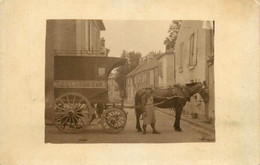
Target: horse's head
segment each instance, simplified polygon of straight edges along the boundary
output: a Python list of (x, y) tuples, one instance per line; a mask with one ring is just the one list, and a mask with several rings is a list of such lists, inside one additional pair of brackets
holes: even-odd
[(204, 103), (208, 103), (209, 101), (209, 95), (208, 88), (205, 81), (204, 82), (200, 84), (202, 84), (200, 91), (198, 92), (201, 96), (204, 101)]
[(202, 98), (205, 103), (208, 103), (209, 99), (209, 95), (207, 86), (205, 80), (203, 83), (199, 82), (195, 82), (187, 84), (186, 85), (187, 89), (188, 87), (189, 95), (192, 96), (197, 93), (199, 93), (200, 94)]

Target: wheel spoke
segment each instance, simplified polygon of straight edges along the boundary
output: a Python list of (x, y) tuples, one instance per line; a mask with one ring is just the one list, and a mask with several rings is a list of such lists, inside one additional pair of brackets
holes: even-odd
[(52, 114), (59, 115), (66, 115), (68, 113), (66, 112), (56, 112)]
[(73, 100), (73, 104), (74, 106), (75, 98), (76, 96), (74, 94)]
[(76, 122), (73, 115), (72, 117), (71, 117), (71, 118), (74, 124), (73, 127), (74, 125), (74, 129), (76, 129), (76, 124), (77, 126)]
[(59, 118), (54, 120), (56, 121), (60, 120), (66, 117), (67, 117), (67, 115), (66, 116), (62, 116)]
[[(80, 104), (83, 99), (81, 98), (77, 104)], [(82, 104), (81, 103), (81, 105), (82, 105)]]
[(66, 97), (69, 105), (70, 107), (74, 108), (70, 102), (69, 99), (69, 95), (66, 96), (68, 97)]
[(105, 113), (103, 117), (103, 120), (101, 124), (103, 128), (104, 129), (108, 132), (112, 133), (116, 133), (120, 131), (125, 127), (126, 123), (126, 116), (125, 116), (123, 111), (119, 109), (108, 109)]
[(68, 119), (68, 124), (70, 128), (71, 125), (71, 116), (69, 116)]
[(78, 120), (75, 116), (77, 115), (74, 115), (73, 117), (76, 123), (78, 122)]
[(74, 114), (78, 117), (79, 117), (80, 120), (82, 117), (88, 120), (90, 120), (84, 116), (79, 116), (78, 114)]
[[(68, 115), (67, 117), (63, 122), (61, 125), (61, 126), (65, 126), (64, 125), (68, 119), (69, 117)], [(65, 130), (65, 127), (64, 128)]]
[(82, 113), (86, 114), (89, 114), (89, 111), (80, 111), (80, 113), (84, 114)]
[(64, 111), (68, 111), (69, 109), (64, 108), (66, 107), (60, 107), (58, 106), (56, 107)]
[(82, 110), (80, 109), (86, 108), (84, 109), (88, 109), (88, 107), (79, 107), (79, 108), (74, 111), (77, 112)]
[[(61, 98), (57, 101), (59, 101), (65, 106), (66, 105), (62, 100), (62, 98)], [(65, 107), (64, 106), (64, 108), (65, 108)]]
[[(76, 109), (81, 109), (81, 107), (83, 104), (81, 102), (79, 107), (77, 105)], [(76, 104), (78, 105), (80, 103)]]
[(78, 93), (68, 93), (60, 96), (56, 99), (54, 106), (52, 115), (55, 126), (60, 130), (64, 132), (70, 133), (77, 132), (85, 128), (85, 124), (88, 124), (91, 118), (92, 110), (90, 106), (91, 106), (88, 99), (82, 95)]
[(80, 118), (78, 119), (81, 120), (83, 126), (84, 125), (85, 125), (83, 120)]

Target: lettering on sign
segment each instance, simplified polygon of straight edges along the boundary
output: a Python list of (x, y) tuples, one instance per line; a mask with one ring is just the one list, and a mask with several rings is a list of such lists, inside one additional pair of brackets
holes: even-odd
[(107, 82), (105, 81), (96, 81), (80, 80), (54, 80), (53, 86), (55, 87), (53, 88), (107, 88)]

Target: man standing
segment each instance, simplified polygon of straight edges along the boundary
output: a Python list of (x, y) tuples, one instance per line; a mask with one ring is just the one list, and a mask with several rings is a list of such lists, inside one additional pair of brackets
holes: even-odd
[(159, 134), (161, 133), (157, 131), (155, 127), (156, 120), (155, 115), (153, 103), (152, 89), (147, 87), (146, 92), (142, 97), (141, 100), (143, 120), (143, 134), (146, 134), (146, 128), (148, 124), (150, 124), (153, 130), (153, 134)]

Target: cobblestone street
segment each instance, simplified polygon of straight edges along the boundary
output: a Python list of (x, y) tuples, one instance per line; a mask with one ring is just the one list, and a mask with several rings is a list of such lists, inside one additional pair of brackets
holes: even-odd
[(45, 138), (45, 142), (50, 143), (168, 143), (191, 142), (203, 142), (214, 141), (214, 132), (210, 135), (199, 130), (191, 124), (185, 121), (181, 121), (181, 125), (183, 132), (178, 132), (174, 131), (173, 127), (174, 119), (173, 117), (169, 115), (157, 110), (156, 113), (157, 122), (156, 127), (162, 133), (158, 135), (156, 134), (152, 134), (152, 130), (149, 126), (147, 129), (147, 134), (145, 135), (139, 132), (135, 128), (136, 120), (135, 118), (134, 109), (125, 109), (128, 113), (128, 117), (126, 126), (123, 131), (117, 134), (109, 134), (102, 130), (101, 126), (96, 119), (86, 130), (79, 134), (64, 134), (58, 131), (55, 126), (50, 125), (46, 126)]

